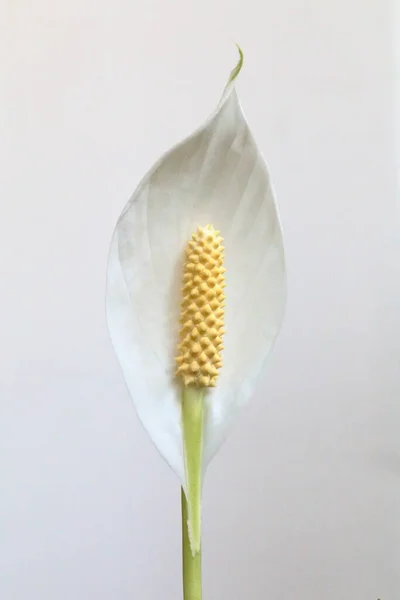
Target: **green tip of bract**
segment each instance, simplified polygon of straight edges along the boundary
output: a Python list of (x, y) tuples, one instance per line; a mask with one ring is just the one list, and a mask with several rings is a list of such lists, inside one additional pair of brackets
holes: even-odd
[(239, 54), (239, 59), (237, 63), (231, 72), (229, 77), (228, 84), (229, 84), (234, 81), (239, 74), (242, 68), (243, 64), (244, 57), (243, 52), (241, 48), (238, 44), (236, 44)]

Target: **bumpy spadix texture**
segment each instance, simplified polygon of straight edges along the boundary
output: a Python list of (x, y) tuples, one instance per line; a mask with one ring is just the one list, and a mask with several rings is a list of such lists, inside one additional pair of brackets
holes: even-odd
[(219, 370), (222, 365), (221, 352), (223, 348), (222, 337), (224, 333), (225, 268), (223, 266), (223, 240), (211, 224), (204, 227), (199, 227), (193, 235), (186, 248), (186, 259), (184, 270), (183, 298), (181, 304), (181, 323), (179, 351), (176, 361), (178, 366), (176, 374), (181, 376), (185, 385), (194, 385), (198, 387), (215, 387)]

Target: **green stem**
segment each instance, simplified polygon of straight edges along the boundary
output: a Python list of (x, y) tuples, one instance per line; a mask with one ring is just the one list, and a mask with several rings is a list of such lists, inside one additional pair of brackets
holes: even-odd
[(202, 596), (201, 562), (201, 549), (193, 556), (190, 545), (188, 529), (188, 507), (186, 497), (182, 488), (181, 493), (182, 517), (182, 560), (183, 582), (183, 596), (184, 600), (201, 600)]
[(203, 403), (204, 389), (188, 386), (183, 389), (182, 406), (182, 415), (183, 443), (186, 478), (186, 490), (188, 518), (188, 532), (191, 551), (193, 556), (200, 551), (201, 539), (201, 495), (202, 473), (203, 431)]

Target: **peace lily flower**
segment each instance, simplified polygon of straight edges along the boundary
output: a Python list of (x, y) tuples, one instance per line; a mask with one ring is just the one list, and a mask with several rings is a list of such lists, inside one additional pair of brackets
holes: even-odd
[(243, 56), (240, 50), (240, 59), (233, 71), (216, 110), (197, 131), (163, 155), (144, 177), (120, 216), (113, 235), (109, 258), (107, 284), (107, 321), (112, 341), (137, 413), (155, 445), (179, 478), (183, 489), (183, 519), (188, 521), (188, 530), (183, 526), (184, 562), (184, 591), (186, 600), (200, 597), (200, 501), (202, 478), (210, 461), (220, 447), (239, 409), (251, 396), (281, 325), (285, 298), (285, 272), (281, 231), (267, 169), (243, 115), (235, 89), (235, 80), (242, 67)]

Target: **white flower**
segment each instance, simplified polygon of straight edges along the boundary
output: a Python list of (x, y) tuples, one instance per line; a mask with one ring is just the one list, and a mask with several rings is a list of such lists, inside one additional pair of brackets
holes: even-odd
[(242, 57), (233, 71), (217, 109), (196, 132), (167, 152), (148, 172), (123, 210), (114, 232), (109, 256), (107, 286), (107, 316), (110, 335), (137, 413), (157, 448), (178, 476), (185, 489), (185, 471), (182, 436), (180, 383), (175, 375), (184, 251), (187, 241), (198, 226), (213, 224), (224, 238), (226, 275), (226, 298), (223, 364), (216, 388), (208, 389), (205, 399), (203, 465), (204, 469), (220, 446), (239, 408), (250, 398), (281, 325), (285, 298), (285, 271), (281, 231), (266, 165), (242, 113), (234, 85), (242, 64)]

